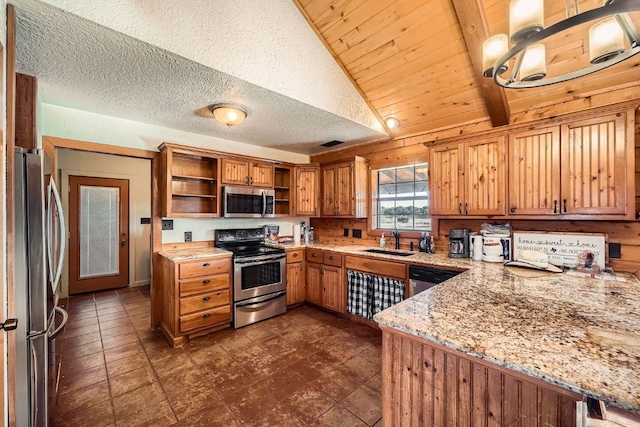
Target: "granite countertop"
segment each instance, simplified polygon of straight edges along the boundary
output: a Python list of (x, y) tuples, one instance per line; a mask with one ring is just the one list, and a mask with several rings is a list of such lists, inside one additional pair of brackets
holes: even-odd
[(160, 252), (160, 255), (173, 261), (180, 261), (216, 257), (232, 257), (232, 252), (213, 247), (209, 247), (207, 248), (199, 248), (187, 249), (171, 250)]
[[(501, 265), (465, 260), (472, 265), (469, 270), (439, 285), (376, 314), (374, 318), (378, 323), (448, 347), (634, 412), (640, 413), (640, 301), (640, 282), (631, 274), (617, 274), (627, 282), (592, 279), (553, 273), (536, 272), (540, 277), (530, 277), (532, 271), (506, 268)], [(447, 265), (446, 259), (435, 255), (432, 264)], [(451, 260), (450, 266), (462, 266), (461, 260)]]

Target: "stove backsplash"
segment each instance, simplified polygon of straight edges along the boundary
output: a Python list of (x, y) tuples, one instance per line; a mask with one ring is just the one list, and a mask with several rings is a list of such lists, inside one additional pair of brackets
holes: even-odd
[(280, 236), (291, 236), (293, 231), (293, 225), (298, 224), (302, 221), (309, 224), (309, 217), (292, 217), (290, 218), (217, 218), (213, 219), (193, 218), (173, 218), (173, 230), (166, 230), (162, 231), (162, 244), (184, 242), (185, 232), (191, 231), (192, 235), (192, 241), (214, 241), (214, 229), (245, 228), (256, 228), (267, 224), (280, 226)]

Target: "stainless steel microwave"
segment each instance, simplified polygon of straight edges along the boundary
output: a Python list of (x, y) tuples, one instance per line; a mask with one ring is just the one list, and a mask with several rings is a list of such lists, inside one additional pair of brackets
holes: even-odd
[(253, 218), (270, 218), (274, 217), (275, 207), (275, 191), (272, 189), (263, 189), (239, 187), (224, 187), (224, 198), (223, 202), (224, 210), (224, 217)]

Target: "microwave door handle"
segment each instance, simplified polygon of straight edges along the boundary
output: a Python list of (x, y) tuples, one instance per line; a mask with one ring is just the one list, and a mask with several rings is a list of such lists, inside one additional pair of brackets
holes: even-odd
[(66, 249), (66, 231), (65, 220), (62, 208), (62, 203), (54, 180), (52, 179), (50, 183), (56, 206), (57, 213), (59, 221), (60, 239), (60, 247), (58, 260), (55, 275), (52, 280), (52, 287), (54, 291), (56, 290), (61, 277), (64, 261), (64, 256)]
[(267, 200), (266, 191), (262, 191), (262, 205), (263, 205), (262, 214), (263, 218), (266, 214), (267, 206)]

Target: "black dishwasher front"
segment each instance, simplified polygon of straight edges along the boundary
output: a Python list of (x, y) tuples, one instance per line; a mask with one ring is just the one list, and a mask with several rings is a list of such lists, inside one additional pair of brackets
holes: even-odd
[(409, 291), (409, 298), (436, 285), (441, 283), (461, 273), (460, 271), (456, 271), (430, 267), (415, 265), (409, 265), (409, 278), (410, 282)]

